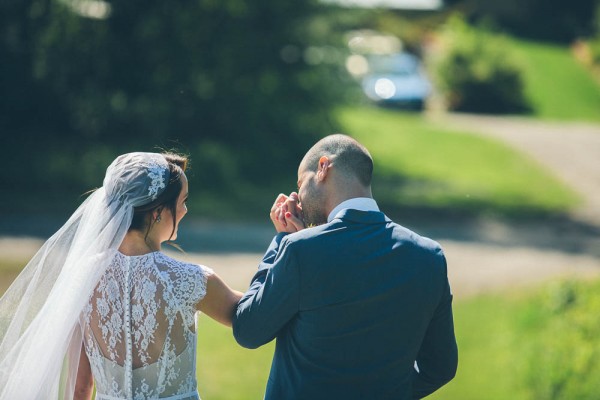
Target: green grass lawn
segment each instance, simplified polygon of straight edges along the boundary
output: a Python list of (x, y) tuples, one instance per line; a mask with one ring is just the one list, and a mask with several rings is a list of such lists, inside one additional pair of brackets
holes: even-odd
[(233, 337), (231, 329), (219, 324), (204, 315), (200, 315), (198, 324), (197, 375), (198, 379), (200, 396), (204, 399), (213, 400), (232, 400), (263, 399), (274, 348), (274, 342), (255, 350), (244, 349), (238, 345)]
[[(597, 313), (600, 309), (600, 281), (574, 283), (556, 281), (532, 290), (481, 296), (456, 302), (454, 306), (455, 327), (459, 349), (459, 368), (455, 379), (428, 398), (444, 400), (524, 400), (590, 398), (586, 393), (597, 393), (596, 374), (600, 368), (596, 355), (600, 350), (597, 340), (597, 331), (587, 332), (587, 339), (573, 342), (569, 341), (573, 334), (583, 330), (582, 336), (586, 335), (585, 327), (597, 326)], [(198, 375), (201, 396), (208, 399), (260, 399), (263, 395), (273, 349), (272, 344), (257, 350), (243, 350), (233, 342), (231, 331), (202, 316), (199, 328)], [(578, 388), (565, 389), (565, 385), (559, 380), (565, 376)], [(563, 353), (546, 346), (554, 341)], [(581, 359), (588, 361), (580, 368)], [(565, 308), (574, 308), (570, 313)], [(578, 393), (573, 397), (567, 393)], [(543, 360), (545, 353), (550, 356)], [(581, 320), (593, 322), (585, 324)], [(566, 357), (561, 358), (566, 349)]]
[(533, 291), (483, 296), (455, 304), (455, 324), (460, 357), (458, 373), (454, 380), (430, 399), (459, 400), (499, 399), (528, 400), (590, 399), (599, 397), (600, 385), (598, 379), (600, 346), (597, 337), (600, 326), (597, 316), (600, 309), (600, 280), (587, 281), (553, 281)]
[[(454, 381), (439, 391), (432, 399), (481, 400), (525, 399), (524, 394), (519, 394), (517, 374), (514, 366), (518, 361), (518, 347), (514, 347), (515, 337), (515, 323), (523, 305), (517, 300), (509, 296), (489, 296), (455, 304), (455, 321), (460, 360), (458, 374)], [(273, 349), (272, 344), (256, 350), (246, 350), (239, 347), (232, 337), (231, 331), (202, 315), (200, 319), (198, 341), (198, 375), (199, 389), (201, 397), (214, 400), (222, 399), (241, 400), (262, 398), (268, 375)], [(486, 397), (481, 397), (481, 393), (486, 393)]]
[(369, 149), (375, 160), (374, 194), (385, 210), (391, 213), (405, 209), (424, 207), (449, 211), (461, 211), (475, 214), (489, 212), (507, 215), (522, 215), (528, 213), (548, 213), (561, 212), (577, 204), (577, 196), (533, 161), (496, 141), (464, 132), (455, 131), (424, 119), (422, 116), (375, 108), (356, 108), (341, 109), (337, 115), (344, 132), (356, 138)]
[[(600, 326), (597, 316), (600, 311), (600, 280), (586, 281), (561, 281), (551, 282), (540, 287), (516, 292), (511, 291), (454, 301), (455, 328), (459, 350), (459, 368), (455, 379), (428, 398), (444, 400), (523, 400), (593, 398), (600, 390), (600, 381), (596, 378), (600, 372), (600, 347), (597, 337)], [(234, 340), (230, 329), (219, 324), (204, 315), (200, 315), (198, 321), (197, 373), (200, 396), (212, 400), (251, 400), (263, 397), (274, 348), (274, 342), (255, 350), (242, 349)], [(0, 282), (12, 280), (6, 273), (12, 274), (12, 265), (0, 263)]]
[(545, 44), (515, 39), (510, 39), (524, 68), (525, 77), (526, 93), (532, 104), (534, 115), (545, 119), (564, 120), (571, 120), (600, 121), (600, 84), (594, 80), (590, 72), (574, 58), (568, 47), (556, 45)]
[(522, 350), (523, 340), (530, 340), (529, 336), (525, 339), (519, 332), (518, 322), (527, 308), (526, 301), (522, 296), (506, 295), (485, 296), (457, 303), (454, 307), (455, 327), (459, 349), (459, 367), (455, 379), (429, 398), (433, 399), (450, 400), (526, 400), (528, 395), (521, 379), (523, 356)]

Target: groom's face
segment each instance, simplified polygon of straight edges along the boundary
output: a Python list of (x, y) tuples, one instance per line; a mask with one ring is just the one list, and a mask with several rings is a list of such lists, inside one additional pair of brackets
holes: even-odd
[(327, 216), (324, 207), (325, 203), (324, 196), (323, 184), (318, 182), (316, 172), (308, 168), (307, 169), (303, 162), (300, 166), (298, 173), (298, 194), (300, 205), (302, 208), (302, 218), (306, 226), (317, 225), (323, 224), (327, 222)]

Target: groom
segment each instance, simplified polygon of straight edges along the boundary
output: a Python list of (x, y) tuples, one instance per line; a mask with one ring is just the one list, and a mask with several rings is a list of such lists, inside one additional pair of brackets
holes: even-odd
[(446, 261), (440, 245), (391, 221), (379, 209), (371, 194), (372, 158), (364, 146), (346, 135), (331, 135), (316, 143), (303, 158), (298, 171), (298, 194), (279, 195), (271, 211), (271, 218), (278, 232), (253, 278), (250, 288), (238, 305), (233, 324), (235, 339), (244, 347), (255, 348), (277, 339), (275, 352), (264, 399), (413, 399), (427, 396), (452, 379), (457, 369), (457, 347), (454, 334), (452, 311), (452, 295), (447, 277)]

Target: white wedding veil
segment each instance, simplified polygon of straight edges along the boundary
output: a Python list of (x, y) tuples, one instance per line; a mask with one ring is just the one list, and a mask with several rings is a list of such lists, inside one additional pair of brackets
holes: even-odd
[(73, 391), (82, 344), (81, 330), (78, 325), (80, 314), (103, 273), (115, 255), (131, 224), (135, 207), (148, 204), (156, 199), (165, 189), (169, 180), (169, 165), (164, 156), (156, 153), (130, 153), (118, 157), (108, 168), (102, 187), (93, 192), (62, 227), (45, 243), (16, 279), (0, 300), (0, 400), (63, 399), (73, 399)]

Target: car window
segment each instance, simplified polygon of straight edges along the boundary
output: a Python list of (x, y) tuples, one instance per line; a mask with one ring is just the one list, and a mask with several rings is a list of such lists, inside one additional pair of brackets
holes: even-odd
[(369, 68), (372, 73), (383, 74), (408, 75), (415, 74), (418, 68), (418, 61), (410, 55), (397, 55), (395, 56), (374, 56), (369, 58)]

